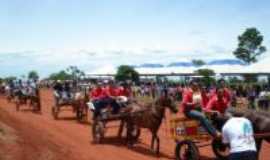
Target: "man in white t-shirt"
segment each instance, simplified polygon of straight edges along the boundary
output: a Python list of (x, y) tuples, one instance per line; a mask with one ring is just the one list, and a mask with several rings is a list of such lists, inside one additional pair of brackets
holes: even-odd
[(230, 151), (229, 160), (257, 160), (256, 145), (253, 134), (253, 130), (251, 122), (247, 119), (242, 117), (231, 117), (225, 124), (222, 129), (222, 137), (223, 143), (228, 144), (229, 144), (230, 148)]

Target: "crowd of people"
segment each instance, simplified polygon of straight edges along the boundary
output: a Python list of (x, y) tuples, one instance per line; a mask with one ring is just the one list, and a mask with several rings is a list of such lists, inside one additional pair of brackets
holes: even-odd
[(20, 80), (12, 80), (5, 82), (7, 83), (2, 83), (2, 87), (0, 88), (4, 88), (4, 91), (7, 95), (12, 97), (15, 94), (23, 95), (28, 96), (35, 96), (36, 94), (37, 88), (38, 90), (37, 80), (30, 79), (28, 80), (24, 80), (18, 79)]
[(129, 97), (136, 96), (148, 96), (154, 98), (161, 95), (165, 92), (176, 99), (180, 100), (180, 108), (186, 117), (199, 121), (206, 131), (216, 139), (222, 139), (224, 143), (228, 144), (230, 147), (230, 159), (233, 160), (238, 159), (249, 160), (253, 160), (257, 159), (255, 140), (253, 136), (253, 130), (251, 122), (247, 119), (243, 117), (232, 116), (226, 123), (221, 130), (218, 131), (211, 123), (207, 117), (206, 114), (221, 116), (225, 116), (226, 110), (234, 104), (237, 97), (246, 97), (249, 103), (251, 109), (255, 109), (255, 99), (261, 96), (262, 92), (268, 91), (268, 87), (264, 86), (261, 88), (253, 86), (244, 87), (240, 86), (234, 88), (226, 85), (225, 80), (222, 79), (218, 81), (217, 85), (207, 88), (201, 85), (199, 81), (195, 80), (190, 81), (188, 85), (180, 85), (176, 86), (162, 85), (158, 86), (152, 82), (148, 85), (144, 84), (140, 86), (131, 86), (127, 85), (122, 86), (118, 86), (111, 82), (107, 84), (103, 84), (97, 83), (90, 93), (90, 97), (97, 108), (95, 112), (97, 115), (99, 109), (111, 104), (114, 113), (118, 113), (119, 107), (114, 99), (119, 96), (125, 96)]

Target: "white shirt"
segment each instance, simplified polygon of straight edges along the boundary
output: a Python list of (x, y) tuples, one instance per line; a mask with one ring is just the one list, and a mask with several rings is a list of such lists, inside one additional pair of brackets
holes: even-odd
[(201, 94), (202, 93), (193, 93), (193, 101), (195, 104), (200, 103), (202, 99)]
[(256, 151), (256, 146), (255, 141), (253, 135), (253, 130), (251, 122), (248, 119), (244, 118), (233, 117), (226, 122), (222, 129), (223, 144), (224, 143), (230, 144), (230, 153), (236, 153), (246, 151)]

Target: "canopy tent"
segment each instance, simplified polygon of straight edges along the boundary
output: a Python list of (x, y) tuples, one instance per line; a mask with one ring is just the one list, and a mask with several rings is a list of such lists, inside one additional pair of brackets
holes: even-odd
[[(135, 68), (136, 71), (141, 75), (189, 75), (193, 75), (197, 69), (209, 69), (214, 70), (215, 73), (220, 74), (232, 75), (239, 74), (270, 74), (270, 57), (269, 57), (262, 60), (257, 63), (250, 65), (238, 65), (240, 64), (231, 65), (225, 64), (227, 65), (206, 65), (199, 67), (192, 67), (194, 66), (188, 67), (181, 66), (179, 67), (153, 67), (155, 68), (147, 67), (143, 67)], [(117, 71), (117, 67), (111, 66), (106, 66), (91, 72), (86, 73), (90, 76), (93, 75), (101, 75), (99, 76), (106, 75), (111, 75), (111, 76), (115, 75)]]

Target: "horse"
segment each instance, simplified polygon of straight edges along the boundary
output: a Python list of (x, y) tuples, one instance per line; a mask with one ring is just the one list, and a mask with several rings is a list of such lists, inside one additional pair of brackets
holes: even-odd
[(27, 88), (25, 91), (27, 92), (23, 92), (23, 90), (21, 89), (17, 92), (15, 102), (16, 106), (16, 110), (19, 111), (20, 105), (24, 104), (28, 104), (27, 103), (28, 100), (30, 104), (29, 105), (33, 107), (33, 111), (38, 111), (38, 113), (41, 109), (40, 97), (40, 93), (39, 88)]
[(88, 110), (87, 102), (89, 102), (89, 98), (86, 91), (84, 91), (84, 94), (81, 90), (80, 92), (76, 92), (73, 100), (72, 103), (73, 110), (76, 112), (76, 117), (78, 121), (82, 121), (83, 117), (86, 116), (87, 118)]
[(218, 125), (218, 130), (221, 130), (222, 128), (222, 127), (231, 116), (244, 117), (251, 121), (255, 135), (257, 134), (263, 134), (261, 135), (268, 134), (265, 136), (257, 137), (255, 136), (255, 139), (258, 156), (260, 156), (259, 155), (262, 145), (263, 140), (268, 141), (266, 142), (270, 143), (270, 135), (269, 137), (270, 131), (270, 113), (266, 112), (251, 110), (253, 109), (238, 110), (234, 108), (229, 108), (231, 109), (228, 109), (225, 115), (221, 117), (214, 117), (213, 120), (214, 124), (216, 122), (220, 123)]
[[(140, 112), (135, 112), (128, 117), (127, 117), (126, 121), (127, 133), (127, 143), (129, 147), (131, 147), (134, 141), (134, 139), (132, 135), (132, 132), (136, 127), (140, 129), (141, 128), (146, 128), (150, 130), (152, 135), (151, 146), (151, 150), (155, 152), (158, 156), (159, 152), (159, 149), (160, 141), (158, 136), (157, 133), (160, 127), (162, 120), (165, 116), (165, 108), (169, 108), (171, 112), (176, 113), (178, 112), (176, 105), (173, 101), (171, 97), (165, 95), (165, 96), (159, 98), (149, 105), (144, 106), (144, 109)], [(155, 141), (157, 144), (156, 149), (154, 149)]]
[(32, 95), (31, 93), (28, 97), (28, 98), (30, 101), (30, 105), (33, 106), (33, 111), (35, 111), (40, 112), (41, 110), (40, 94), (40, 91), (38, 87), (36, 90), (35, 88)]

